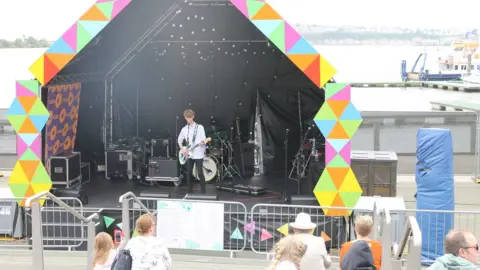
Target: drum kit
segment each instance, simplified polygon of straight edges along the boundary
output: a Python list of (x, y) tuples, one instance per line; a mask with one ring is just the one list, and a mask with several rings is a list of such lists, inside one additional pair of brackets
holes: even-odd
[[(205, 181), (208, 182), (215, 180), (218, 182), (230, 178), (234, 178), (234, 176), (242, 177), (236, 164), (234, 160), (234, 151), (232, 145), (232, 139), (228, 140), (228, 132), (216, 132), (212, 138), (212, 142), (207, 145), (207, 152), (204, 158), (203, 167), (203, 172), (205, 177)], [(193, 171), (193, 175), (197, 181), (199, 180), (197, 174), (196, 166), (194, 164)]]

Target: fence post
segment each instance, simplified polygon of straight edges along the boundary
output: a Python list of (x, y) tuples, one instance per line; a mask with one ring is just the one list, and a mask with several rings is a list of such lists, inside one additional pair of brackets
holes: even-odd
[(123, 198), (122, 203), (122, 230), (124, 234), (124, 241), (127, 242), (130, 240), (130, 225), (129, 206), (129, 199), (125, 198)]
[(31, 206), (32, 216), (32, 249), (33, 253), (32, 260), (32, 269), (39, 270), (44, 270), (43, 242), (42, 222), (41, 213), (41, 209), (39, 200), (33, 201)]
[(87, 225), (87, 270), (92, 270), (93, 268), (92, 263), (93, 265), (93, 255), (95, 238), (96, 234), (95, 227), (95, 222), (93, 221), (89, 221)]

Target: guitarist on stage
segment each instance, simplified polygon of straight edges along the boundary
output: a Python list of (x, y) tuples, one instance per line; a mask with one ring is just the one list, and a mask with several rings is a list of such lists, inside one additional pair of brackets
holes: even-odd
[[(193, 110), (189, 109), (184, 111), (184, 117), (187, 123), (187, 125), (183, 127), (178, 137), (178, 143), (181, 150), (182, 155), (188, 156), (188, 147), (199, 143), (202, 145), (192, 150), (192, 158), (187, 160), (187, 175), (188, 193), (193, 193), (193, 182), (195, 182), (191, 179), (194, 163), (196, 168), (200, 183), (201, 193), (205, 193), (206, 189), (205, 184), (205, 177), (203, 171), (203, 162), (205, 154), (206, 147), (204, 142), (206, 138), (205, 133), (204, 127), (194, 121), (195, 114)], [(185, 140), (187, 146), (182, 145)]]

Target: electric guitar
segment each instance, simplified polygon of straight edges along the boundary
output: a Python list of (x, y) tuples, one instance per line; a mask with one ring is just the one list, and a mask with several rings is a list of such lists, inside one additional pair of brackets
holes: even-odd
[(192, 146), (188, 145), (187, 148), (187, 153), (186, 157), (182, 152), (184, 151), (180, 150), (179, 153), (179, 161), (181, 165), (184, 165), (187, 161), (187, 160), (191, 158), (193, 153), (192, 153), (194, 149), (201, 145), (202, 142), (206, 144), (207, 143), (211, 141), (212, 140), (210, 137), (203, 140), (203, 141)]

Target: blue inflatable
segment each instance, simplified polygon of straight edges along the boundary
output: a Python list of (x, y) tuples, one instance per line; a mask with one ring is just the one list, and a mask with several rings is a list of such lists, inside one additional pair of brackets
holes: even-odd
[(453, 152), (452, 139), (450, 131), (445, 129), (430, 129), (427, 128), (418, 130), (417, 137), (417, 155), (416, 174), (417, 192), (416, 196), (417, 204), (417, 209), (424, 210), (433, 210), (432, 212), (428, 211), (419, 211), (416, 216), (422, 232), (422, 261), (424, 265), (429, 265), (438, 257), (444, 255), (444, 240), (445, 236), (453, 227), (454, 218), (452, 213), (439, 213), (434, 210), (454, 210), (454, 183), (453, 160)]

